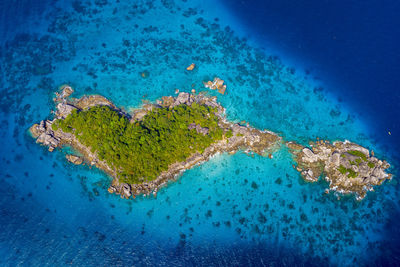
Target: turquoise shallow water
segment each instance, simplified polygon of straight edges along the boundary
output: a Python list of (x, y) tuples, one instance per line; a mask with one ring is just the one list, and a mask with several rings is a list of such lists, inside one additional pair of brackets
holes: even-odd
[[(28, 126), (49, 116), (52, 106), (53, 91), (66, 82), (76, 88), (75, 96), (94, 93), (103, 95), (126, 109), (140, 105), (143, 99), (154, 100), (164, 95), (172, 95), (177, 87), (182, 91), (203, 90), (202, 81), (218, 76), (225, 80), (228, 87), (226, 95), (217, 95), (219, 100), (227, 109), (228, 118), (235, 121), (245, 120), (255, 127), (276, 131), (286, 140), (294, 140), (304, 144), (318, 137), (331, 140), (348, 139), (373, 149), (396, 166), (395, 156), (374, 138), (373, 127), (364, 123), (354, 110), (340, 102), (309, 75), (280, 61), (275, 50), (262, 51), (244, 37), (245, 31), (222, 7), (206, 1), (114, 1), (97, 1), (59, 2), (40, 9), (43, 15), (36, 17), (32, 14), (27, 15), (33, 26), (19, 29), (24, 34), (7, 35), (8, 41), (3, 44), (1, 52), (1, 85), (0, 112), (2, 144), (1, 150), (0, 251), (0, 263), (4, 265), (115, 265), (119, 266), (136, 265), (260, 265), (266, 262), (279, 265), (307, 264), (360, 265), (373, 262), (383, 254), (387, 237), (385, 231), (392, 212), (396, 209), (398, 196), (396, 179), (372, 192), (360, 203), (347, 196), (338, 201), (334, 195), (324, 195), (325, 183), (310, 184), (303, 182), (292, 167), (293, 162), (285, 148), (275, 152), (273, 159), (248, 156), (240, 152), (234, 155), (218, 155), (208, 162), (189, 171), (158, 193), (157, 197), (123, 200), (106, 192), (110, 180), (99, 171), (83, 166), (72, 166), (65, 161), (63, 151), (49, 152), (34, 143), (27, 133)], [(198, 66), (190, 73), (184, 69), (193, 61)], [(142, 71), (149, 71), (149, 78), (139, 76)]]

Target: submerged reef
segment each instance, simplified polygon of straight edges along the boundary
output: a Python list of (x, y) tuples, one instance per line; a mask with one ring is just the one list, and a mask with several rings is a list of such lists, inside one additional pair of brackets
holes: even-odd
[[(180, 93), (175, 97), (165, 96), (153, 103), (147, 103), (129, 114), (115, 106), (112, 102), (100, 95), (89, 95), (77, 99), (70, 97), (74, 90), (69, 86), (64, 86), (53, 100), (56, 104), (55, 116), (54, 120), (44, 120), (30, 128), (31, 135), (36, 138), (36, 142), (48, 146), (50, 153), (57, 147), (70, 146), (81, 155), (66, 154), (67, 161), (78, 165), (84, 163), (96, 166), (114, 178), (108, 191), (126, 198), (133, 196), (154, 194), (169, 181), (174, 179), (182, 172), (209, 159), (219, 153), (234, 153), (240, 150), (265, 156), (278, 149), (283, 143), (282, 138), (276, 134), (267, 130), (261, 131), (250, 126), (227, 121), (225, 115), (225, 109), (212, 97), (202, 93), (198, 94)], [(292, 142), (285, 143), (297, 164), (296, 169), (306, 181), (317, 182), (322, 175), (330, 185), (326, 192), (333, 191), (343, 194), (353, 193), (359, 201), (375, 186), (392, 177), (384, 171), (391, 166), (385, 161), (377, 159), (373, 152), (355, 143), (337, 141), (332, 144), (328, 141), (321, 140), (309, 143), (311, 148)]]

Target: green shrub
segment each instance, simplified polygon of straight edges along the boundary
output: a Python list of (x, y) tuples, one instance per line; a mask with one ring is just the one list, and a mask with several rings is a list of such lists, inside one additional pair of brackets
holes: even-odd
[(227, 139), (228, 138), (229, 138), (233, 136), (232, 130), (230, 128), (226, 133), (225, 135)]
[(347, 177), (352, 178), (354, 178), (358, 176), (358, 173), (353, 170), (350, 168), (346, 168), (342, 165), (340, 165), (337, 169), (341, 174), (346, 175), (347, 173)]
[(341, 165), (337, 168), (341, 174), (346, 174), (347, 172), (347, 168), (346, 168), (342, 165)]
[(376, 165), (372, 162), (368, 162), (369, 169), (370, 168), (374, 168), (375, 166)]
[(348, 151), (346, 152), (352, 155), (357, 156), (361, 158), (365, 161), (366, 161), (367, 157), (365, 154), (357, 150), (350, 150), (352, 151)]

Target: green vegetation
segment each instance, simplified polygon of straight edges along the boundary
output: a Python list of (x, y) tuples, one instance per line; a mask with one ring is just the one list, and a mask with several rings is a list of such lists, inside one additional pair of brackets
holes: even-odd
[(346, 174), (347, 172), (347, 168), (346, 168), (342, 165), (341, 164), (338, 168), (339, 172), (343, 174)]
[(375, 166), (376, 165), (372, 162), (368, 162), (368, 166), (371, 168), (374, 168)]
[(227, 139), (228, 138), (229, 138), (233, 136), (232, 130), (230, 128), (226, 133), (225, 135)]
[[(84, 111), (74, 111), (63, 120), (58, 120), (53, 125), (54, 129), (60, 128), (65, 132), (73, 133), (80, 142), (86, 146), (90, 147), (91, 151), (96, 153), (100, 159), (106, 161), (108, 165), (118, 171), (120, 181), (133, 184), (153, 180), (163, 171), (167, 170), (170, 164), (186, 160), (194, 151), (203, 152), (210, 144), (223, 138), (223, 130), (218, 127), (218, 118), (214, 113), (217, 109), (194, 103), (190, 107), (184, 104), (170, 108), (157, 108), (147, 114), (142, 121), (130, 123), (128, 119), (109, 107), (105, 106), (96, 106)], [(188, 124), (195, 123), (203, 127), (210, 129), (207, 135), (200, 134), (194, 129), (188, 130)]]
[(361, 158), (365, 161), (367, 160), (367, 156), (363, 153), (357, 150), (350, 150), (352, 151), (348, 151), (346, 152), (352, 155), (357, 156)]
[(360, 166), (358, 165), (364, 161), (360, 158), (356, 158), (358, 159), (355, 159), (355, 161), (350, 161), (348, 162), (352, 165)]
[(354, 178), (358, 176), (358, 175), (359, 174), (350, 168), (346, 168), (342, 165), (341, 165), (337, 168), (340, 173), (346, 175), (346, 173), (349, 178)]

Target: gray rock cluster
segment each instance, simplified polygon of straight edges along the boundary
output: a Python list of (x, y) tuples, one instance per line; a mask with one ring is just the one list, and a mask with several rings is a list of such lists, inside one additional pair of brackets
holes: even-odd
[(67, 154), (66, 157), (67, 160), (72, 163), (76, 165), (79, 165), (83, 163), (83, 159), (80, 157), (75, 155)]
[(56, 115), (58, 119), (63, 119), (67, 117), (68, 115), (72, 113), (72, 111), (77, 109), (76, 107), (70, 104), (63, 102), (61, 102), (57, 104), (56, 108)]
[(190, 104), (194, 101), (192, 97), (190, 97), (190, 94), (185, 92), (181, 92), (176, 98), (174, 103), (173, 106), (177, 106), (178, 105), (183, 104), (192, 105)]
[(210, 130), (206, 127), (202, 127), (199, 125), (194, 123), (190, 123), (192, 124), (189, 124), (188, 129), (190, 130), (194, 129), (200, 134), (207, 135), (209, 131)]
[(58, 147), (60, 143), (60, 139), (56, 137), (55, 138), (54, 132), (51, 128), (51, 126), (52, 122), (47, 120), (46, 121), (42, 121), (38, 124), (34, 124), (31, 128), (30, 131), (35, 138), (37, 138), (36, 141), (37, 142), (49, 147), (50, 152), (54, 150), (54, 148)]
[(385, 172), (390, 166), (387, 162), (378, 159), (367, 149), (359, 145), (347, 141), (343, 142), (335, 142), (332, 144), (327, 141), (318, 141), (311, 144), (312, 149), (305, 147), (300, 150), (292, 150), (296, 157), (295, 158), (298, 164), (297, 169), (305, 180), (313, 182), (318, 180), (321, 175), (325, 175), (325, 180), (330, 183), (330, 190), (342, 193), (355, 193), (358, 200), (364, 199), (367, 191), (373, 190), (373, 186), (380, 185), (384, 181), (391, 178), (391, 174)]

